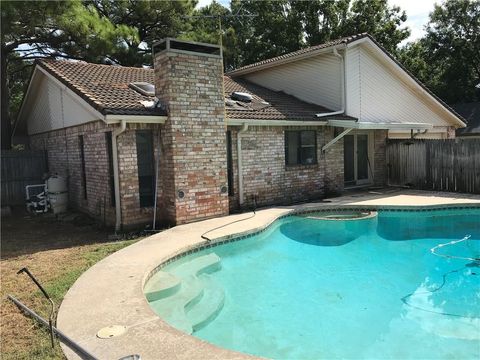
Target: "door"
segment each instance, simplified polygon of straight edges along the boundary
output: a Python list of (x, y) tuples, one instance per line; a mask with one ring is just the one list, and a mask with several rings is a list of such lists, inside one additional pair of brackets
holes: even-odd
[(371, 137), (369, 133), (355, 133), (355, 134), (344, 135), (344, 177), (345, 187), (368, 184), (372, 182), (372, 168), (371, 157), (372, 150)]

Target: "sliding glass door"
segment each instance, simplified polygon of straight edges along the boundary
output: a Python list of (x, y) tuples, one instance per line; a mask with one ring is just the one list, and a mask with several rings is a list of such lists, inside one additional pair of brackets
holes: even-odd
[(351, 186), (362, 185), (371, 183), (373, 178), (371, 156), (372, 152), (371, 135), (368, 133), (355, 133), (355, 134), (344, 135), (344, 179), (346, 187)]

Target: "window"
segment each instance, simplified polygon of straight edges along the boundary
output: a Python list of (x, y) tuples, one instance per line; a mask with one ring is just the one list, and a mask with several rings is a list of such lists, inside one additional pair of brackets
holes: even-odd
[(154, 188), (155, 183), (154, 170), (153, 142), (151, 131), (140, 130), (136, 132), (137, 162), (139, 186), (140, 207), (150, 207), (154, 205), (154, 197), (155, 193)]
[(82, 183), (83, 195), (84, 199), (87, 199), (86, 177), (85, 153), (84, 150), (84, 139), (83, 135), (80, 135), (79, 138), (80, 162), (81, 160), (81, 177)]
[(108, 161), (109, 181), (110, 191), (110, 204), (111, 206), (115, 206), (115, 193), (114, 180), (113, 159), (112, 134), (111, 130), (110, 132), (105, 132), (106, 145), (107, 149)]
[(316, 150), (316, 132), (312, 130), (306, 130), (304, 131), (285, 131), (285, 157), (286, 165), (312, 165), (317, 163)]
[(231, 131), (229, 130), (226, 135), (227, 137), (226, 141), (227, 151), (227, 171), (228, 189), (228, 193), (229, 197), (234, 195), (233, 182), (234, 182), (233, 177), (233, 171), (232, 150), (232, 140)]

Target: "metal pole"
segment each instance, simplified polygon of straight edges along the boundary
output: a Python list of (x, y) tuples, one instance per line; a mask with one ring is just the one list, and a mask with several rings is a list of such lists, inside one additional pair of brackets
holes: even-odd
[(46, 291), (37, 280), (26, 267), (24, 267), (17, 272), (17, 274), (21, 274), (21, 273), (25, 272), (37, 286), (51, 304), (51, 309), (49, 317), (49, 323), (51, 342), (52, 348), (54, 348), (54, 334), (53, 330), (54, 324), (53, 326), (54, 321), (55, 305), (52, 299), (51, 299)]
[[(88, 360), (100, 360), (85, 349), (79, 345), (66, 335), (55, 327), (52, 325), (52, 330), (56, 333), (60, 341), (61, 341), (70, 348), (76, 353), (83, 359)], [(49, 326), (49, 323), (32, 310), (11, 295), (7, 295), (7, 298), (12, 301), (15, 305), (32, 317), (34, 318), (40, 323), (45, 326)]]

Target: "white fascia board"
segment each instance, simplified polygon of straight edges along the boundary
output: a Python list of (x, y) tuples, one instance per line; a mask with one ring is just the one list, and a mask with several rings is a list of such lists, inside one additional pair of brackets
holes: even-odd
[(466, 127), (466, 124), (453, 114), (441, 103), (433, 96), (428, 92), (416, 81), (400, 66), (381, 49), (369, 38), (365, 37), (358, 40), (353, 41), (347, 45), (347, 49), (348, 48), (365, 43), (369, 44), (379, 57), (394, 68), (408, 84), (412, 86), (420, 94), (432, 101), (447, 115), (449, 119), (453, 120), (456, 126), (461, 127), (461, 128)]
[(76, 102), (80, 105), (93, 116), (97, 119), (105, 121), (105, 115), (104, 115), (95, 109), (87, 102), (78, 95), (67, 86), (46, 70), (41, 67), (42, 66), (37, 65), (36, 68), (44, 74), (48, 79), (52, 81), (58, 86)]
[(430, 129), (434, 128), (432, 124), (424, 123), (375, 123), (361, 122), (341, 120), (328, 120), (328, 125), (336, 127), (350, 128), (355, 129), (376, 129), (380, 130), (411, 129), (419, 129), (421, 130)]
[(137, 123), (160, 124), (164, 124), (168, 117), (167, 116), (147, 115), (116, 115), (110, 114), (112, 115), (105, 115), (105, 120), (107, 124), (117, 124), (123, 121), (130, 123)]
[(245, 124), (249, 126), (323, 126), (327, 125), (327, 121), (306, 121), (284, 120), (266, 120), (244, 119), (229, 119), (231, 118), (225, 120), (227, 126), (240, 126)]
[(334, 45), (324, 48), (290, 57), (274, 61), (260, 65), (245, 69), (238, 70), (234, 70), (225, 74), (228, 76), (233, 76), (231, 77), (241, 76), (246, 74), (255, 72), (281, 65), (313, 57), (322, 54), (331, 52), (334, 48), (339, 49), (344, 49), (346, 46), (346, 44), (337, 44), (339, 45)]

